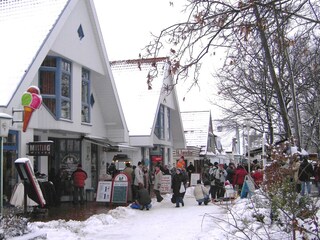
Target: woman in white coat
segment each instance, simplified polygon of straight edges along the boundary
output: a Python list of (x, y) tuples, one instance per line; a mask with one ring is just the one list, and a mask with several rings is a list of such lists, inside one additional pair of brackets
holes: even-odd
[(160, 193), (161, 181), (163, 175), (160, 169), (160, 166), (158, 165), (155, 166), (154, 181), (154, 185), (153, 189), (157, 199), (157, 202), (161, 202), (163, 199), (163, 198)]
[(193, 193), (195, 198), (198, 203), (198, 205), (201, 205), (203, 202), (206, 206), (210, 200), (209, 199), (209, 189), (202, 184), (200, 178), (198, 181), (197, 179), (197, 184), (194, 188), (194, 192)]

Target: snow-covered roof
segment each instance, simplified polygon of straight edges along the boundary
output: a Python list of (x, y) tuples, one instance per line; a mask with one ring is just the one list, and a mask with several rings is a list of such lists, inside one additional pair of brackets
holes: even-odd
[(206, 150), (209, 133), (211, 117), (211, 112), (209, 111), (187, 111), (185, 112), (181, 112), (181, 114), (185, 135), (186, 141), (186, 145), (191, 146), (204, 147)]
[[(165, 62), (166, 58), (159, 58), (151, 61), (145, 60), (131, 60), (111, 62), (111, 66), (118, 93), (128, 128), (130, 136), (150, 136), (152, 133), (153, 126), (156, 116), (161, 92), (163, 84)], [(159, 72), (158, 76), (152, 82), (152, 89), (148, 89), (147, 76), (152, 64), (156, 60)]]
[(11, 0), (0, 1), (0, 30), (1, 34), (0, 43), (0, 49), (1, 81), (0, 106), (7, 106), (9, 102), (32, 62), (35, 58), (40, 46), (41, 46), (53, 27), (66, 4), (69, 0), (25, 0), (21, 1)]

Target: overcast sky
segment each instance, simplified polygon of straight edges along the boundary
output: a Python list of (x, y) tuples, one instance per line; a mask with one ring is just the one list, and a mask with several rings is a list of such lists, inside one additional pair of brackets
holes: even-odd
[[(170, 1), (162, 0), (138, 0), (134, 1), (130, 0), (114, 1), (94, 0), (95, 5), (109, 60), (139, 59), (139, 53), (142, 53), (142, 49), (151, 41), (151, 33), (158, 34), (163, 29), (184, 19), (182, 14), (183, 6), (186, 2), (185, 0), (173, 0), (171, 5)], [(190, 85), (179, 83), (178, 95), (181, 111), (210, 110), (216, 113), (217, 111), (208, 103), (208, 98), (214, 90), (206, 83), (210, 80), (211, 74), (210, 69), (203, 68), (203, 73), (200, 80), (201, 84), (200, 89), (196, 88), (192, 89), (191, 93), (186, 94), (186, 88)], [(186, 96), (185, 101), (181, 100)]]

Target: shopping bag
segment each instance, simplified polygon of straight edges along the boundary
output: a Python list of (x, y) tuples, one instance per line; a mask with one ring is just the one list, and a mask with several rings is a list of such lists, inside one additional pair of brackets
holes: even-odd
[(185, 187), (183, 182), (182, 181), (179, 192), (182, 193), (186, 192), (185, 191)]

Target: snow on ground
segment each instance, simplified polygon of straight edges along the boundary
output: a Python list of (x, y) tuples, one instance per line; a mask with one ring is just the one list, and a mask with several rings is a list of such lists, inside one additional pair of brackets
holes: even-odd
[[(154, 198), (152, 201), (152, 207), (149, 211), (132, 209), (129, 207), (118, 207), (105, 214), (94, 215), (85, 221), (72, 221), (59, 220), (47, 222), (37, 222), (29, 223), (30, 233), (19, 237), (10, 238), (10, 240), (44, 239), (53, 240), (87, 240), (110, 239), (115, 240), (119, 239), (134, 240), (138, 239), (163, 240), (214, 240), (227, 239), (231, 240), (236, 239), (291, 239), (290, 235), (282, 231), (276, 226), (271, 225), (267, 219), (264, 225), (256, 221), (252, 216), (254, 210), (257, 214), (257, 209), (253, 210), (251, 199), (238, 199), (232, 202), (218, 203), (198, 206), (193, 196), (193, 187), (188, 188), (184, 200), (186, 206), (177, 208), (171, 202), (171, 194), (164, 195), (164, 199), (161, 203), (157, 203)], [(252, 229), (246, 231), (247, 236), (231, 227), (234, 217), (239, 218), (245, 218), (245, 221), (237, 221), (237, 225), (241, 228), (246, 229)], [(269, 216), (268, 208), (262, 208), (260, 213)], [(230, 215), (228, 209), (233, 209), (233, 214)]]

